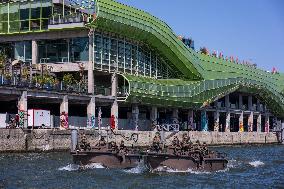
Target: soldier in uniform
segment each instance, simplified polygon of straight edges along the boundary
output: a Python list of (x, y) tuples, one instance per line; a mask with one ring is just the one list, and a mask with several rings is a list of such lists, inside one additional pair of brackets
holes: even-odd
[(103, 147), (101, 146), (106, 146), (106, 142), (104, 137), (102, 135), (96, 146)]
[(159, 133), (157, 132), (154, 137), (153, 140), (152, 146), (154, 150), (158, 152), (159, 151), (162, 149), (161, 146), (161, 137)]
[(181, 149), (180, 144), (180, 142), (177, 136), (174, 136), (174, 138), (172, 142), (172, 146), (174, 151), (174, 154), (176, 154), (178, 150), (179, 151)]
[(117, 153), (118, 148), (116, 142), (115, 141), (111, 141), (109, 144), (109, 146), (110, 150), (115, 152), (116, 151)]
[(127, 150), (123, 140), (122, 139), (119, 147), (119, 151), (118, 156), (119, 154), (122, 158), (122, 163), (126, 162), (125, 161), (125, 156), (127, 152)]
[(188, 133), (184, 133), (182, 139), (182, 141), (181, 145), (182, 151), (184, 151), (185, 152), (190, 150), (191, 148), (191, 144), (190, 137), (186, 134)]
[(80, 149), (82, 149), (86, 151), (87, 149), (90, 150), (91, 150), (90, 143), (89, 143), (85, 134), (83, 134), (81, 138), (80, 145)]
[(208, 150), (206, 142), (205, 141), (201, 147), (201, 151), (203, 155), (204, 157), (204, 155), (208, 155), (209, 154), (209, 150)]

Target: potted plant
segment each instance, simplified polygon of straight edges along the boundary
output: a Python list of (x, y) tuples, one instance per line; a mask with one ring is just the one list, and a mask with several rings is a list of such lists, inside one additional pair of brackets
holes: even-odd
[(27, 67), (26, 67), (22, 69), (21, 80), (22, 78), (21, 82), (21, 86), (25, 87), (29, 85), (29, 71)]
[(63, 83), (65, 87), (66, 90), (68, 91), (72, 91), (72, 84), (74, 83), (74, 79), (73, 75), (68, 73), (69, 74), (64, 74), (63, 79)]
[(4, 72), (3, 84), (5, 85), (9, 85), (13, 82), (11, 82), (12, 76), (13, 75), (8, 72), (6, 72), (5, 74)]

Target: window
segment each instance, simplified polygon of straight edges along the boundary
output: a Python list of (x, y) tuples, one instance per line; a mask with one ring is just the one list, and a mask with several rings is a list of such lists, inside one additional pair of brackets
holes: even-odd
[(41, 8), (39, 7), (35, 8), (32, 8), (31, 11), (31, 19), (36, 19), (40, 18), (40, 12)]

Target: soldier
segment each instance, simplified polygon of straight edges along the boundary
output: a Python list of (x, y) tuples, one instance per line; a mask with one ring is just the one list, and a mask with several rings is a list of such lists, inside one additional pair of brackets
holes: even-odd
[(109, 143), (109, 149), (110, 147), (111, 151), (115, 151), (114, 152), (118, 150), (118, 148), (116, 142), (112, 141)]
[(123, 140), (121, 140), (120, 147), (119, 146), (120, 150), (125, 150), (126, 147)]
[(178, 150), (179, 151), (181, 149), (180, 144), (180, 142), (177, 136), (174, 136), (174, 138), (172, 142), (172, 146), (174, 150), (174, 154), (176, 154)]
[(119, 147), (119, 151), (118, 155), (122, 157), (122, 163), (126, 162), (125, 161), (125, 156), (127, 152), (126, 145), (125, 147), (124, 142), (122, 139)]
[(185, 151), (183, 152), (188, 151), (189, 151), (190, 147), (191, 149), (191, 144), (190, 137), (186, 134), (188, 133), (184, 133), (183, 136), (182, 142), (181, 145), (182, 151)]
[(209, 154), (209, 150), (208, 150), (206, 142), (205, 141), (201, 147), (201, 151), (203, 155), (208, 155)]
[(179, 146), (180, 144), (180, 142), (177, 136), (174, 136), (174, 138), (172, 142), (172, 146)]
[(157, 152), (161, 150), (161, 146), (160, 145), (161, 141), (161, 137), (159, 133), (157, 132), (154, 137), (153, 140), (152, 147), (153, 147), (156, 152), (157, 150)]
[(87, 140), (87, 138), (85, 134), (83, 134), (81, 138), (80, 145), (80, 149), (82, 149), (86, 151), (87, 149), (90, 150), (91, 150), (90, 144)]
[(196, 144), (195, 142), (193, 149), (194, 147), (194, 151), (200, 151), (200, 143), (198, 139), (196, 142)]
[(99, 141), (96, 146), (101, 146), (99, 147), (104, 146), (106, 145), (106, 142), (103, 136), (102, 135)]

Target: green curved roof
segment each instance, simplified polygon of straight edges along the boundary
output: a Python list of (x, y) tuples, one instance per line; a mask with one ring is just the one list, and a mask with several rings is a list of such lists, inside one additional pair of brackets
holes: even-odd
[(132, 98), (141, 99), (144, 103), (164, 105), (166, 99), (168, 106), (195, 107), (201, 107), (206, 102), (211, 102), (233, 91), (244, 89), (257, 95), (266, 102), (272, 111), (278, 115), (284, 117), (284, 74), (274, 74), (255, 68), (247, 67), (249, 66), (234, 63), (218, 58), (198, 53), (184, 45), (178, 38), (167, 24), (155, 17), (145, 12), (116, 2), (112, 0), (96, 0), (96, 10), (97, 18), (89, 25), (92, 27), (117, 34), (124, 37), (137, 40), (148, 45), (157, 51), (166, 58), (171, 66), (178, 70), (183, 74), (177, 80), (156, 80), (128, 75), (123, 76), (129, 81), (130, 87), (130, 95), (128, 101)]

